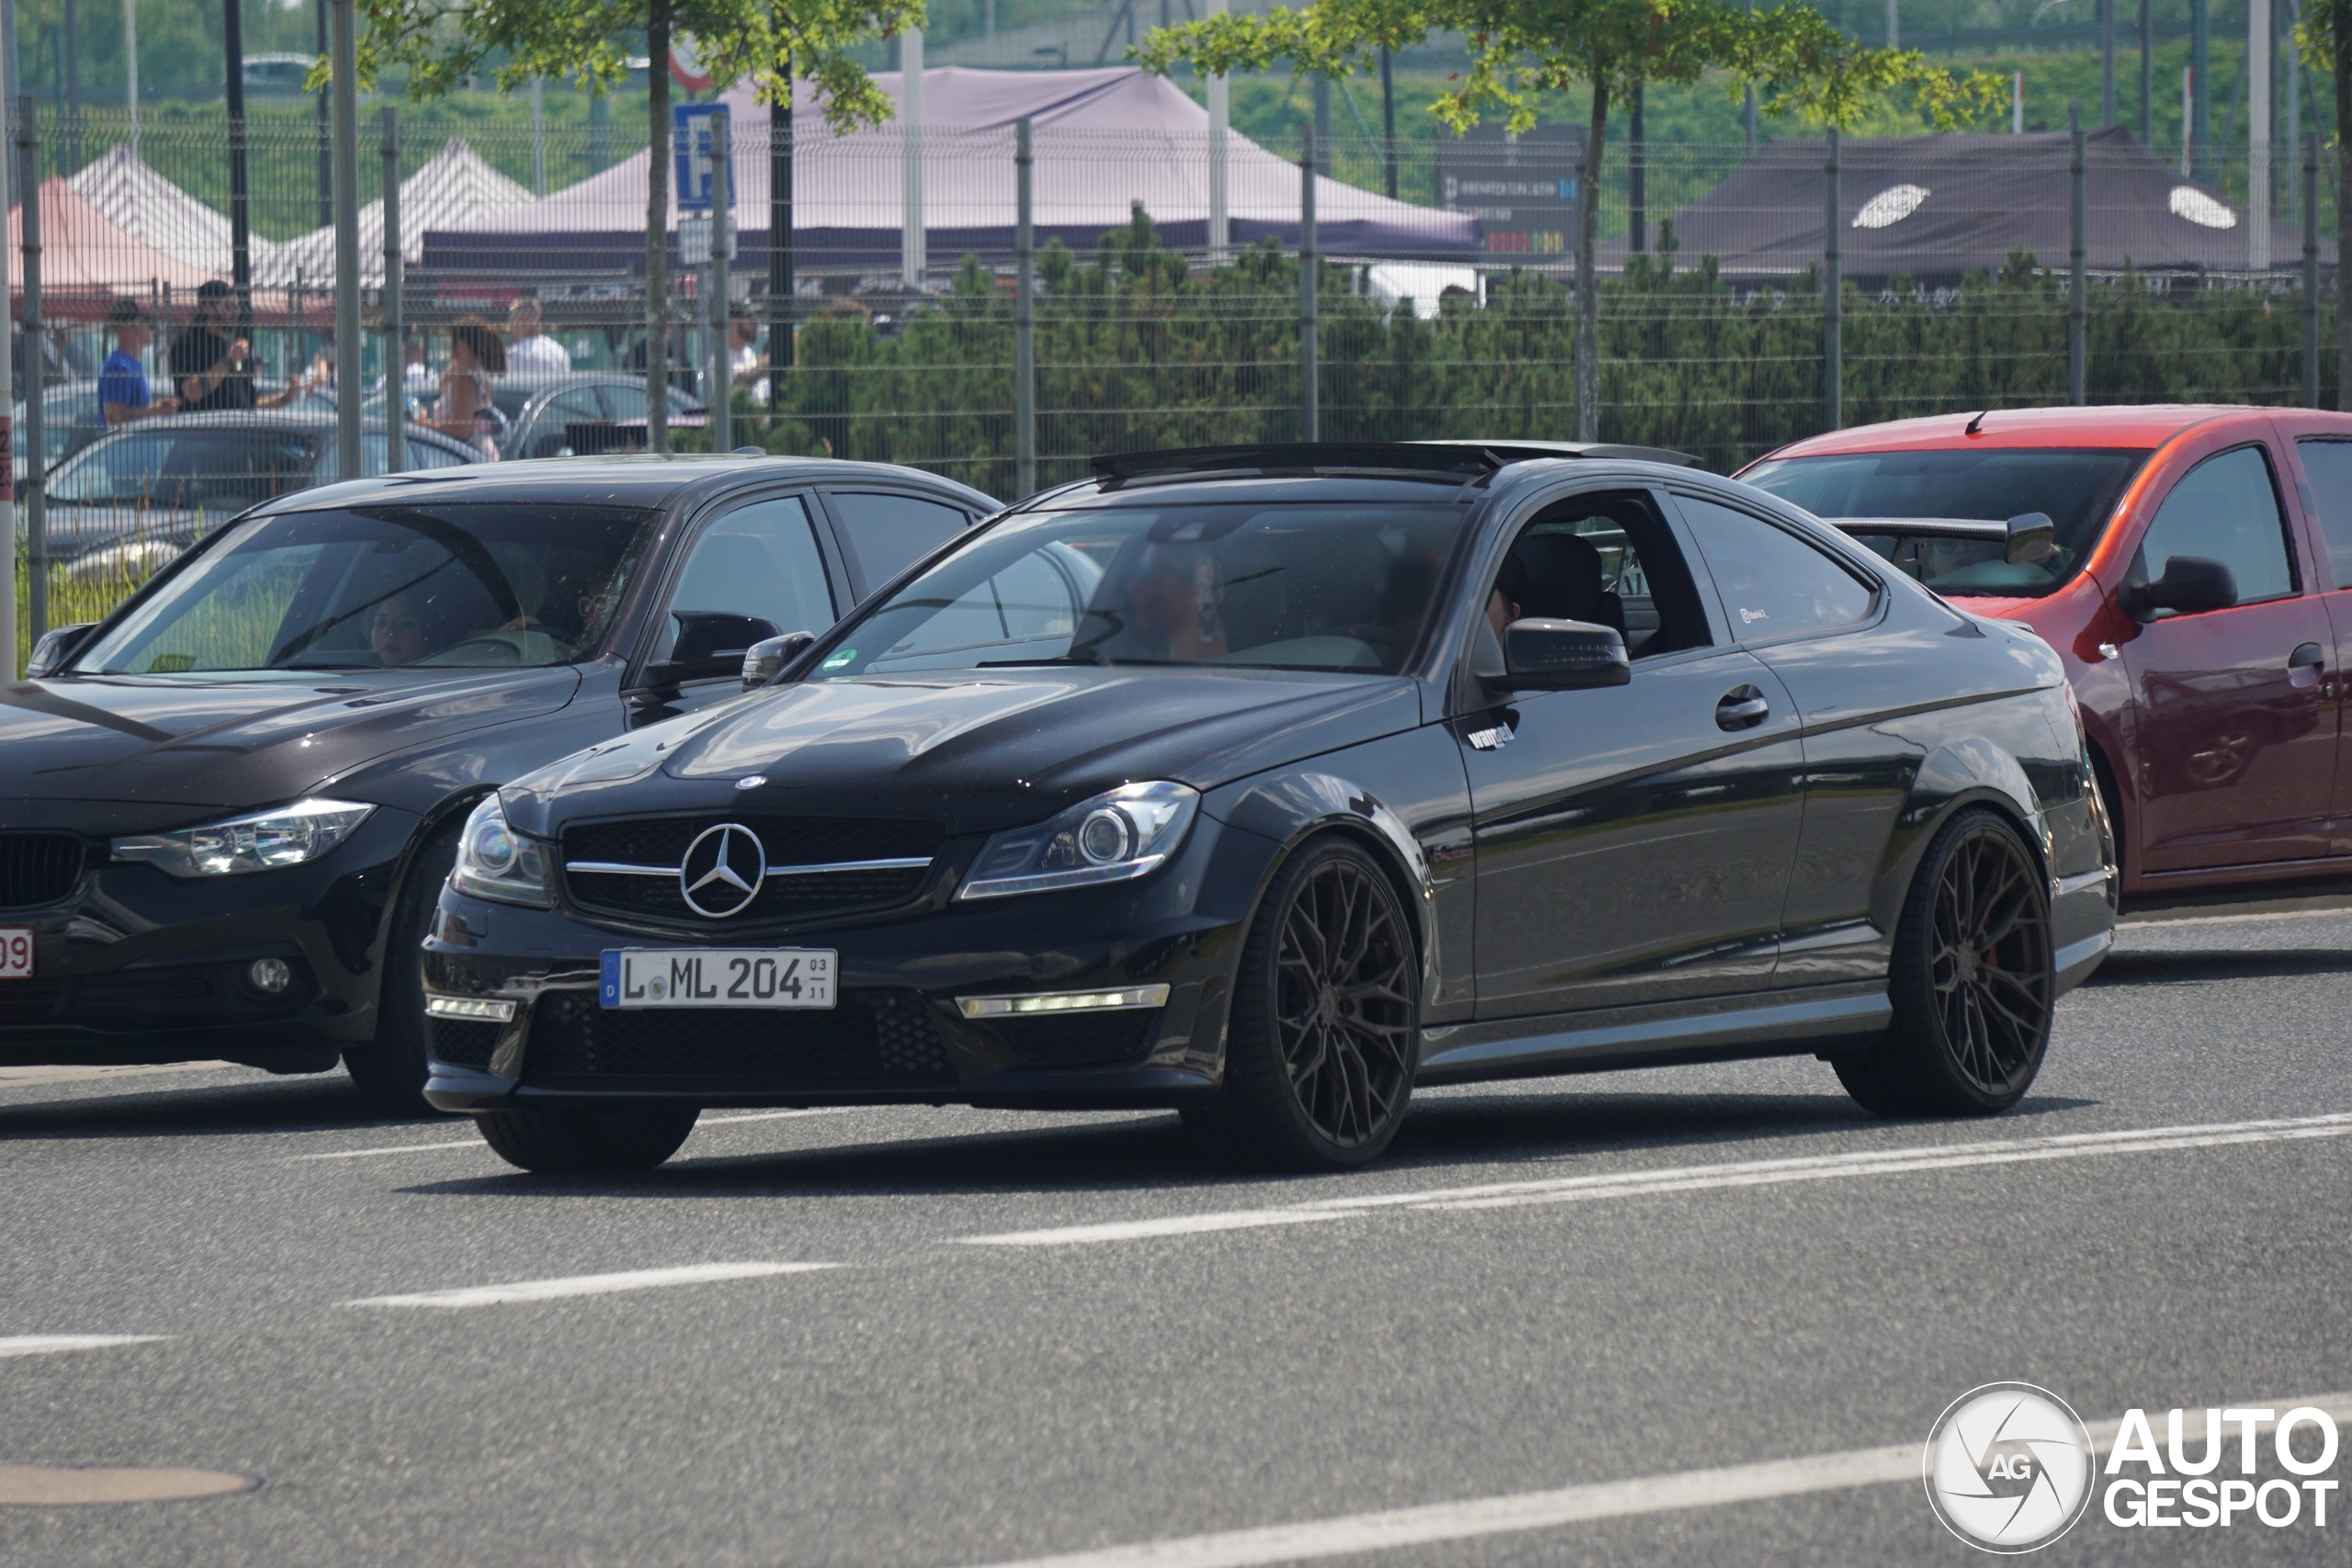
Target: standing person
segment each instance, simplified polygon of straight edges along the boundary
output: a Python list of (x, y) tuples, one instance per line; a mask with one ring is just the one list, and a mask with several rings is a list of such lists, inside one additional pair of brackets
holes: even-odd
[(491, 378), (505, 373), (508, 364), (504, 345), (496, 330), (478, 315), (460, 318), (450, 329), (450, 360), (440, 379), (440, 389), (428, 423), (445, 434), (469, 443), (492, 461), (498, 458), (495, 439), (501, 422), (492, 397)]
[(567, 374), (571, 368), (569, 354), (560, 344), (543, 333), (540, 307), (533, 298), (518, 298), (509, 310), (508, 329), (513, 338), (506, 354), (511, 372), (521, 377)]
[(429, 367), (426, 345), (423, 339), (411, 339), (405, 347), (404, 389), (412, 391), (432, 390), (435, 386), (435, 378)]
[(769, 400), (771, 363), (756, 347), (759, 327), (748, 304), (739, 303), (731, 308), (729, 332), (730, 382), (732, 388), (748, 390), (755, 401), (764, 405)]
[(114, 429), (137, 420), (176, 412), (180, 404), (175, 397), (151, 398), (148, 380), (141, 356), (152, 343), (152, 332), (143, 320), (136, 301), (127, 298), (116, 299), (108, 310), (107, 321), (115, 335), (116, 346), (103, 365), (97, 382), (105, 426)]
[(173, 345), (169, 361), (181, 412), (278, 409), (307, 391), (307, 380), (298, 376), (282, 390), (265, 396), (256, 396), (250, 341), (228, 336), (233, 307), (231, 285), (216, 278), (199, 285), (192, 319)]

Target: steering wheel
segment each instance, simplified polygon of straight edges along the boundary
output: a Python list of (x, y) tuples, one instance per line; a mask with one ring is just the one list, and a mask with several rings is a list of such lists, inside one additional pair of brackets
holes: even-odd
[[(523, 659), (523, 650), (518, 642), (503, 634), (489, 634), (467, 638), (415, 661), (417, 665), (430, 666), (451, 665), (468, 666), (478, 665), (504, 666), (520, 664)], [(478, 650), (481, 657), (464, 657), (468, 649)]]

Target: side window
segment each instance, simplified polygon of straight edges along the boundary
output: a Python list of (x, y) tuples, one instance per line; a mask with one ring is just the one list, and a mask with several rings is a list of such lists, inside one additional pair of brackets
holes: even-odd
[(2164, 575), (2165, 562), (2177, 555), (2218, 559), (2233, 571), (2240, 604), (2294, 593), (2295, 579), (2287, 548), (2285, 526), (2267, 462), (2259, 446), (2245, 446), (2207, 458), (2174, 485), (2142, 540), (2140, 558), (2150, 581)]
[(680, 613), (716, 613), (759, 617), (774, 623), (780, 631), (822, 631), (836, 619), (822, 562), (805, 503), (799, 497), (786, 496), (759, 501), (719, 516), (696, 539), (666, 609), (651, 657), (656, 662), (669, 658), (677, 642)]
[(618, 423), (646, 419), (648, 412), (648, 400), (642, 384), (612, 383), (601, 385), (597, 389), (601, 393), (608, 416)]
[(842, 525), (843, 542), (863, 578), (867, 592), (872, 592), (919, 558), (963, 531), (970, 521), (965, 511), (940, 502), (894, 493), (833, 491), (828, 497)]
[(2339, 590), (2352, 590), (2352, 441), (2318, 439), (2298, 441), (2298, 452), (2310, 480), (2311, 497), (2332, 565), (2334, 585)]
[(1679, 545), (1646, 497), (1622, 493), (1583, 496), (1548, 507), (1523, 527), (1507, 557), (1496, 587), (1506, 600), (1500, 613), (1516, 616), (1577, 620), (1612, 626), (1623, 635), (1630, 656), (1636, 660), (1711, 643), (1704, 613)]
[(1870, 615), (1876, 592), (1831, 555), (1791, 532), (1748, 513), (1700, 498), (1677, 496), (1696, 537), (1736, 637), (1759, 639), (1828, 630), (1858, 622)]
[(568, 426), (580, 423), (601, 424), (606, 421), (594, 389), (584, 385), (551, 397), (537, 413), (527, 437), (528, 450), (512, 454), (518, 458), (541, 458), (553, 457), (569, 446)]

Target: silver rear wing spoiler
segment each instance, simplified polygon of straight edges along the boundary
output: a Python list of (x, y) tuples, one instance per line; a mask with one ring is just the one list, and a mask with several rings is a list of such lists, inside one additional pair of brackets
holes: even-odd
[(2036, 512), (2001, 520), (1950, 518), (1892, 518), (1842, 517), (1823, 520), (1849, 535), (1967, 540), (2002, 546), (2005, 559), (2013, 564), (2037, 564), (2055, 554), (2054, 522), (2045, 513)]

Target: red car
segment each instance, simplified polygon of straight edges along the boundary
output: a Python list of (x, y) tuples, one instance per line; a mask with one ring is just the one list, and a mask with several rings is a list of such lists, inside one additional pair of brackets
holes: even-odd
[(2352, 731), (2345, 728), (2346, 658), (2352, 655), (2352, 415), (2298, 409), (2157, 406), (2000, 411), (1891, 423), (1818, 436), (1781, 448), (1737, 476), (1836, 524), (1972, 612), (2028, 624), (2063, 655), (2077, 698), (2120, 857), (2124, 905), (2146, 907), (2311, 892), (2311, 884), (2352, 878)]

